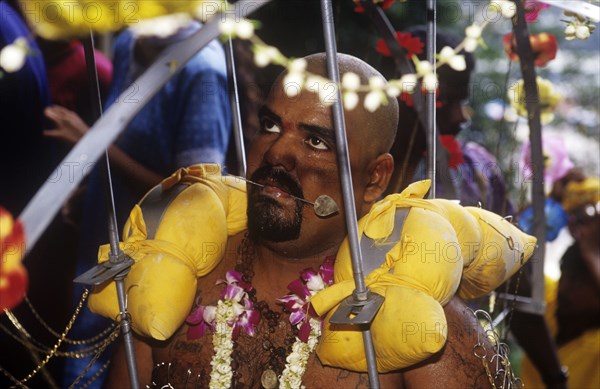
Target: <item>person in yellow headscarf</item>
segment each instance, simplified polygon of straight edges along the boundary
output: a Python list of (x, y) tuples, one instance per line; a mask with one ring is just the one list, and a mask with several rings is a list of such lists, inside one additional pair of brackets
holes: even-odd
[(590, 177), (580, 181), (572, 181), (566, 185), (563, 200), (563, 206), (569, 215), (569, 229), (576, 241), (567, 250), (561, 260), (561, 278), (557, 281), (546, 278), (546, 319), (557, 344), (559, 358), (564, 370), (549, 374), (541, 374), (537, 372), (528, 358), (524, 360), (522, 368), (522, 380), (528, 388), (556, 387), (566, 384), (570, 388), (600, 388), (600, 239), (600, 180), (596, 177)]

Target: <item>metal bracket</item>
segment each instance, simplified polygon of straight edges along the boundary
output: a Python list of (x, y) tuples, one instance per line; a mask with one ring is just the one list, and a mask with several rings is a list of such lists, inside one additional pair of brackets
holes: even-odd
[(353, 295), (344, 299), (336, 311), (329, 320), (330, 323), (335, 324), (366, 325), (370, 325), (384, 301), (384, 297), (368, 290), (366, 300), (359, 300)]
[(511, 294), (503, 293), (499, 293), (498, 298), (506, 300), (515, 302), (514, 308), (522, 312), (541, 315), (544, 315), (545, 311), (546, 305), (544, 301), (537, 301), (536, 299), (529, 297)]
[(131, 267), (135, 262), (128, 255), (121, 251), (117, 257), (110, 256), (109, 260), (99, 264), (90, 269), (76, 278), (75, 278), (73, 282), (87, 285), (99, 285), (107, 281), (120, 278), (123, 279)]

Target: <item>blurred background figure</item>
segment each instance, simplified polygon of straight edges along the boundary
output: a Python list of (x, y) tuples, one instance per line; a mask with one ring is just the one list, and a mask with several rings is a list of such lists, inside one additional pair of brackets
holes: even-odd
[[(77, 113), (87, 125), (91, 125), (96, 120), (90, 94), (92, 89), (87, 71), (84, 46), (80, 40), (47, 40), (37, 36), (36, 40), (42, 52), (48, 76), (51, 99), (54, 105), (59, 105)], [(113, 70), (111, 61), (99, 51), (95, 49), (94, 54), (98, 79), (102, 100), (106, 99), (111, 83)]]
[(571, 388), (600, 388), (600, 239), (600, 181), (597, 176), (582, 179), (579, 175), (565, 184), (562, 195), (562, 204), (569, 217), (569, 230), (575, 241), (562, 256), (560, 265), (561, 275), (558, 281), (546, 277), (546, 320), (557, 345), (560, 363), (564, 366), (563, 370), (545, 371), (538, 372), (529, 358), (523, 360), (522, 375), (523, 380), (529, 388), (559, 387), (561, 383)]
[(50, 174), (58, 161), (53, 154), (52, 141), (44, 138), (42, 134), (44, 120), (43, 109), (50, 104), (50, 98), (46, 71), (42, 57), (30, 31), (20, 13), (20, 9), (16, 1), (0, 0), (0, 48), (13, 43), (18, 38), (25, 38), (29, 47), (29, 52), (21, 69), (15, 72), (4, 72), (0, 81), (0, 189), (0, 203), (16, 217), (20, 214), (27, 203)]
[[(42, 55), (16, 0), (0, 0), (0, 50), (20, 39), (27, 46), (22, 65), (13, 69), (0, 68), (0, 205), (8, 210), (14, 218), (18, 217), (38, 189), (50, 175), (58, 163), (57, 142), (43, 137), (44, 121), (43, 109), (51, 103), (47, 75)], [(29, 298), (41, 307), (40, 312), (51, 326), (56, 325), (56, 311), (45, 297), (49, 295), (56, 297), (53, 290), (50, 294), (48, 289), (53, 285), (49, 270), (61, 272), (60, 267), (55, 267), (49, 259), (49, 252), (53, 252), (57, 237), (49, 231), (41, 237), (39, 243), (23, 262), (29, 274)], [(39, 364), (38, 353), (23, 346), (21, 334), (8, 319), (4, 313), (0, 317), (0, 335), (0, 365), (19, 378), (24, 377)], [(48, 332), (42, 329), (23, 302), (12, 310), (32, 336), (48, 345), (57, 339), (48, 336)], [(60, 369), (53, 360), (30, 384), (36, 386), (50, 386), (47, 380), (54, 368)], [(0, 373), (0, 387), (8, 387), (14, 383), (4, 375)]]
[[(437, 173), (437, 184), (436, 197), (456, 199), (460, 199), (462, 205), (482, 207), (502, 215), (512, 214), (515, 210), (507, 198), (507, 191), (503, 176), (495, 157), (482, 146), (472, 141), (461, 141), (458, 137), (459, 133), (470, 125), (470, 111), (466, 103), (470, 96), (470, 79), (475, 67), (473, 54), (461, 51), (465, 57), (466, 69), (458, 72), (449, 66), (441, 66), (437, 71), (439, 83), (436, 100), (436, 121), (440, 142), (448, 156), (448, 166)], [(426, 159), (427, 149), (425, 129), (421, 126), (410, 95), (403, 94), (400, 98), (400, 127), (392, 149), (395, 162), (394, 175), (387, 193), (399, 192), (409, 183), (426, 177)], [(439, 29), (436, 36), (437, 53), (447, 46), (454, 48), (462, 41), (457, 35)], [(414, 26), (404, 31), (420, 41), (424, 49), (427, 42), (426, 26)], [(425, 49), (417, 51), (417, 57), (422, 60), (426, 59)]]
[[(130, 209), (150, 189), (178, 168), (197, 163), (224, 163), (230, 135), (231, 119), (224, 52), (220, 44), (214, 40), (188, 62), (138, 114), (108, 150), (111, 167), (118, 231), (122, 230)], [(125, 30), (117, 38), (114, 45), (113, 68), (113, 79), (106, 105), (108, 109), (126, 89), (125, 103), (137, 104), (135, 81), (167, 47), (189, 37), (201, 27), (198, 22), (189, 22), (167, 36), (160, 37), (137, 33), (132, 29)], [(81, 274), (96, 264), (98, 247), (108, 242), (107, 212), (105, 194), (105, 179), (102, 166), (96, 166), (90, 174), (83, 204), (80, 247), (75, 274)], [(90, 129), (81, 117), (72, 111), (60, 106), (52, 106), (46, 110), (46, 116), (55, 123), (55, 129), (46, 131), (46, 135), (74, 144)], [(84, 376), (79, 377), (92, 357), (68, 360), (65, 368), (64, 387), (68, 386), (79, 378), (83, 384), (93, 380), (90, 387), (100, 388), (103, 382), (105, 365), (110, 358), (110, 351), (104, 353)], [(75, 339), (89, 338), (99, 333), (110, 325), (110, 321), (93, 314), (86, 307), (75, 323), (71, 335)], [(79, 301), (83, 288), (76, 285), (73, 297), (73, 305)]]

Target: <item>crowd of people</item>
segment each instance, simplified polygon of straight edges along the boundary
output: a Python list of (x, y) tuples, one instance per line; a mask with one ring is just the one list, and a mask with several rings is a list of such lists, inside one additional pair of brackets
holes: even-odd
[[(258, 127), (249, 137), (248, 181), (235, 205), (229, 204), (224, 189), (217, 189), (201, 174), (191, 179), (198, 164), (217, 164), (226, 176), (232, 119), (224, 50), (221, 42), (213, 41), (191, 59), (134, 118), (107, 151), (119, 232), (130, 219), (122, 240), (130, 239), (133, 224), (140, 223), (139, 200), (156, 185), (168, 188), (178, 179), (188, 187), (198, 182), (215, 191), (227, 217), (226, 236), (220, 259), (197, 276), (197, 290), (188, 319), (164, 340), (136, 332), (135, 345), (138, 372), (129, 371), (122, 341), (99, 356), (69, 358), (49, 367), (60, 388), (79, 382), (93, 388), (127, 388), (130, 374), (137, 374), (143, 387), (208, 387), (227, 376), (232, 388), (278, 387), (281, 381), (294, 387), (367, 387), (370, 379), (366, 371), (347, 362), (331, 363), (326, 351), (301, 353), (302, 343), (309, 346), (315, 329), (307, 325), (318, 315), (303, 302), (313, 291), (315, 273), (324, 284), (333, 283), (333, 264), (347, 234), (331, 110), (309, 90), (292, 97), (283, 94), (284, 72), (274, 80), (264, 101), (245, 101), (246, 129)], [(89, 84), (82, 42), (35, 39), (16, 1), (0, 0), (0, 48), (24, 35), (37, 55), (30, 55), (21, 71), (0, 78), (2, 135), (0, 204), (17, 216), (67, 150), (83, 137), (97, 118), (89, 96), (95, 86)], [(525, 387), (582, 388), (600, 386), (600, 259), (598, 233), (600, 226), (600, 182), (572, 166), (557, 178), (550, 197), (564, 208), (574, 242), (562, 256), (560, 280), (546, 279), (546, 318), (514, 314), (514, 333), (527, 355), (521, 370)], [(46, 305), (40, 312), (52, 327), (60, 327), (82, 298), (83, 286), (71, 287), (70, 280), (97, 264), (99, 247), (108, 242), (108, 212), (106, 204), (106, 165), (99, 163), (67, 202), (26, 262), (32, 276), (30, 301)], [(425, 194), (409, 184), (424, 178), (426, 151), (425, 133), (414, 107), (401, 97), (373, 112), (359, 106), (345, 114), (356, 214), (367, 219), (387, 195), (414, 199)], [(486, 148), (459, 135), (468, 120), (463, 106), (469, 98), (469, 80), (476, 63), (472, 55), (464, 52), (467, 67), (462, 73), (446, 68), (439, 72), (437, 123), (449, 162), (447, 174), (439, 175), (436, 197), (460, 200), (461, 205), (481, 207), (501, 216), (519, 216), (499, 169), (484, 169), (498, 162)], [(378, 375), (382, 387), (499, 387), (512, 374), (508, 366), (498, 366), (495, 355), (483, 353), (495, 346), (455, 288), (442, 303), (439, 315), (447, 321), (443, 346), (415, 362)], [(171, 45), (184, 40), (202, 27), (194, 20), (166, 36), (153, 36), (127, 29), (117, 33), (111, 54), (95, 53), (103, 107), (108, 110), (126, 90), (135, 91), (135, 80)], [(238, 316), (228, 318), (234, 334), (230, 358), (216, 362), (218, 324), (213, 323), (226, 296), (233, 295)], [(88, 340), (109, 327), (113, 321), (83, 307), (68, 337)], [(366, 85), (371, 77), (384, 78), (378, 70), (357, 57), (341, 54), (337, 60), (341, 72), (355, 72)], [(14, 356), (3, 355), (0, 365), (18, 377), (26, 375), (33, 355), (16, 351)], [(338, 206), (339, 212), (323, 217), (307, 205), (326, 193)], [(163, 253), (161, 245), (178, 246), (165, 251), (189, 262), (187, 244), (173, 241), (150, 246), (148, 253)], [(324, 53), (305, 56), (308, 71), (327, 77)], [(454, 35), (441, 31), (436, 38), (438, 49), (460, 43)], [(190, 220), (167, 224), (173, 233), (187, 237)], [(21, 349), (5, 331), (0, 336), (2, 348)], [(427, 36), (422, 26), (406, 30), (425, 43)], [(200, 208), (205, 200), (199, 192), (185, 202)], [(71, 344), (65, 350), (75, 356), (83, 348)], [(420, 236), (414, 231), (403, 231), (402, 240)], [(320, 342), (333, 341), (344, 332), (336, 327), (333, 336)], [(54, 312), (54, 300), (70, 301)], [(384, 341), (386, 335), (374, 331), (374, 342)], [(330, 315), (325, 316), (322, 328), (330, 331)], [(227, 216), (243, 209), (238, 221)], [(427, 287), (412, 281), (411, 288), (421, 290)], [(61, 284), (53, 293), (47, 293), (50, 284)], [(528, 280), (524, 280), (520, 292), (528, 293)], [(64, 264), (63, 271), (56, 275), (56, 264)], [(5, 375), (0, 383), (15, 384)], [(160, 279), (166, 284), (179, 282), (175, 279)], [(170, 174), (190, 166), (175, 177)], [(443, 285), (450, 276), (435, 281)], [(336, 268), (336, 283), (342, 281)], [(198, 336), (197, 326), (206, 327)], [(393, 356), (377, 355), (386, 361)]]

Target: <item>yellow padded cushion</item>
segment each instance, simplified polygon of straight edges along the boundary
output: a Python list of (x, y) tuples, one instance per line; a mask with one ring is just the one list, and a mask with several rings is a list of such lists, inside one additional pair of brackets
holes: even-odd
[[(522, 264), (521, 260), (516, 263), (512, 260), (516, 252), (521, 259), (521, 251), (513, 248), (522, 248), (535, 239), (524, 234), (497, 215), (482, 210), (465, 208), (452, 201), (438, 199), (426, 200), (422, 198), (429, 188), (429, 181), (421, 181), (410, 186), (400, 194), (391, 195), (376, 204), (358, 223), (359, 238), (364, 234), (375, 241), (375, 245), (384, 245), (390, 248), (382, 265), (366, 276), (365, 283), (370, 290), (385, 297), (384, 303), (374, 319), (371, 327), (379, 372), (383, 373), (410, 366), (424, 360), (441, 349), (446, 342), (447, 324), (442, 308), (461, 287), (465, 290), (465, 296), (489, 292), (501, 284)], [(319, 358), (325, 364), (357, 371), (367, 371), (361, 331), (349, 326), (333, 325), (326, 322), (322, 336), (324, 340), (316, 347)], [(334, 270), (335, 284), (312, 297), (311, 302), (316, 312), (329, 318), (342, 300), (351, 295), (355, 288), (348, 241), (345, 239), (338, 253)], [(397, 243), (387, 241), (393, 230), (397, 208), (411, 207)], [(484, 266), (491, 259), (484, 248), (489, 245), (500, 246), (507, 243), (506, 235), (512, 239), (513, 249), (501, 251), (501, 256), (494, 259), (503, 268)], [(525, 249), (522, 256), (523, 262), (531, 255), (531, 251)], [(368, 261), (368, 254), (363, 253), (363, 261)]]
[[(147, 232), (142, 210), (139, 205), (135, 206), (125, 227), (121, 249), (136, 262), (125, 279), (125, 288), (127, 292), (128, 308), (132, 318), (132, 327), (139, 334), (161, 340), (169, 338), (183, 323), (191, 309), (197, 286), (197, 277), (208, 274), (221, 260), (225, 250), (228, 236), (246, 229), (245, 182), (234, 177), (223, 177), (217, 165), (195, 165), (189, 168), (181, 169), (162, 182), (163, 190), (167, 190), (177, 183), (190, 184), (168, 206), (162, 217), (154, 239), (147, 239)], [(90, 298), (89, 305), (92, 311), (115, 320), (119, 312), (114, 281), (95, 288)], [(108, 260), (109, 246), (103, 245), (99, 251), (99, 263)]]

